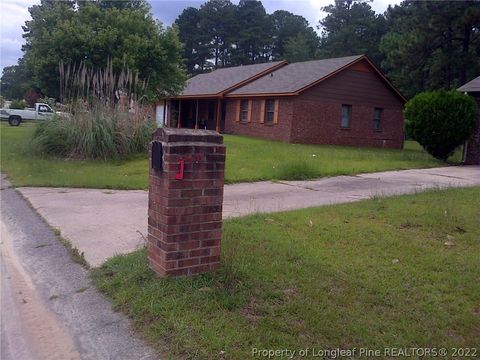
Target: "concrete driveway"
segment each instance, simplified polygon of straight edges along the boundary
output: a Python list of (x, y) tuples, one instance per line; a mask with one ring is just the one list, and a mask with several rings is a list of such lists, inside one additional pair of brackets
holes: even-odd
[[(309, 181), (296, 181), (245, 183), (225, 186), (223, 218), (237, 217), (255, 213), (274, 212), (357, 201), (374, 197), (381, 197), (419, 192), (434, 188), (480, 186), (480, 166), (463, 166), (386, 172), (365, 174), (354, 176), (342, 176)], [(147, 218), (148, 196), (147, 191), (134, 191), (52, 188), (19, 188), (19, 190), (52, 227), (61, 229), (62, 235), (71, 241), (85, 256), (90, 265), (97, 266), (113, 255), (132, 251), (144, 244), (147, 233)]]

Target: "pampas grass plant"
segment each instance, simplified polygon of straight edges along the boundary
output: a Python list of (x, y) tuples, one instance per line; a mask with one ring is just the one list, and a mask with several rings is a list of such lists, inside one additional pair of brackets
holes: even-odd
[(115, 73), (111, 60), (105, 68), (97, 70), (90, 68), (83, 63), (78, 66), (65, 65), (61, 62), (59, 66), (60, 78), (60, 91), (62, 102), (70, 104), (68, 108), (71, 116), (56, 116), (40, 124), (34, 133), (32, 144), (34, 148), (42, 153), (59, 157), (79, 159), (118, 159), (125, 158), (133, 154), (146, 151), (147, 145), (151, 134), (155, 128), (155, 123), (152, 118), (152, 107), (143, 103), (143, 94), (148, 83), (139, 79), (137, 74), (124, 67), (119, 73)]

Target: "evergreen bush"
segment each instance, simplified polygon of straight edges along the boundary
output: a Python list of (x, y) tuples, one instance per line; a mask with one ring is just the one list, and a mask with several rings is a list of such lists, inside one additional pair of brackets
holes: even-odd
[(474, 128), (476, 109), (477, 107), (475, 102), (472, 98), (457, 91), (452, 91), (442, 91), (426, 92), (418, 94), (407, 103), (404, 110), (407, 134), (415, 140), (420, 143), (423, 148), (434, 157), (445, 161), (454, 151), (468, 139)]

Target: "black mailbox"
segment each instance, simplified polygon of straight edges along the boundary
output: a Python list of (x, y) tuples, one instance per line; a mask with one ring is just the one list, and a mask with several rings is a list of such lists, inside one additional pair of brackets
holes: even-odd
[(152, 144), (152, 168), (157, 171), (158, 171), (162, 170), (163, 152), (163, 150), (162, 143), (158, 141), (153, 141)]

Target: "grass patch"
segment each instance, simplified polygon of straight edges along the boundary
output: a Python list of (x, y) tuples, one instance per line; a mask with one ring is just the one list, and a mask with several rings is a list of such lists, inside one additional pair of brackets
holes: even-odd
[(288, 162), (279, 164), (275, 176), (277, 180), (304, 180), (314, 178), (317, 174), (317, 169), (311, 164), (305, 161), (299, 161), (297, 162)]
[(36, 155), (34, 147), (33, 150), (29, 143), (36, 126), (35, 124), (27, 123), (15, 128), (9, 126), (2, 123), (0, 127), (1, 137), (1, 158), (0, 169), (8, 174), (9, 179), (14, 186), (42, 186), (65, 187), (107, 188), (124, 189), (142, 189), (147, 188), (148, 176), (147, 172), (148, 168), (146, 155), (137, 155), (125, 161), (77, 160), (53, 159)]
[(67, 249), (70, 255), (71, 260), (79, 264), (85, 268), (85, 269), (89, 269), (90, 267), (84, 256), (84, 253), (79, 251), (78, 248), (74, 247), (71, 242), (71, 241), (61, 236), (61, 232), (58, 228), (54, 228), (53, 231), (55, 235), (59, 240)]
[[(231, 135), (225, 135), (225, 143), (227, 147), (226, 183), (246, 182), (266, 180), (301, 180), (328, 176), (347, 175), (369, 172), (415, 168), (426, 168), (446, 165), (424, 152), (417, 143), (408, 140), (403, 150), (344, 147), (337, 146), (289, 144)], [(14, 186), (39, 186), (126, 189), (148, 189), (148, 166), (145, 154), (133, 156), (127, 160), (113, 160), (109, 161), (95, 160), (69, 160), (43, 157), (29, 144), (36, 125), (31, 123), (25, 123), (18, 127), (11, 127), (2, 122), (0, 126), (1, 138), (1, 158), (0, 169), (8, 174), (10, 180)], [(451, 159), (453, 163), (460, 161), (460, 156), (457, 152)]]
[(246, 217), (225, 222), (222, 248), (223, 266), (219, 271), (191, 278), (159, 279), (148, 269), (145, 250), (113, 258), (91, 273), (96, 286), (112, 300), (114, 307), (132, 317), (135, 328), (160, 351), (188, 359), (245, 359), (251, 357), (251, 349), (353, 348), (382, 349), (386, 347), (477, 347), (480, 333), (480, 289), (477, 285), (480, 278), (480, 229), (478, 225), (480, 187), (430, 192), (298, 211)]
[[(435, 159), (422, 150), (418, 143), (411, 141), (406, 141), (404, 150), (371, 148), (362, 148), (322, 145), (289, 144), (239, 136), (225, 135), (225, 141), (227, 148), (226, 182), (270, 180), (302, 180), (329, 176), (348, 175), (370, 172), (416, 168), (425, 168), (439, 166), (445, 166), (445, 163)], [(450, 161), (454, 162), (459, 161), (457, 153)]]

